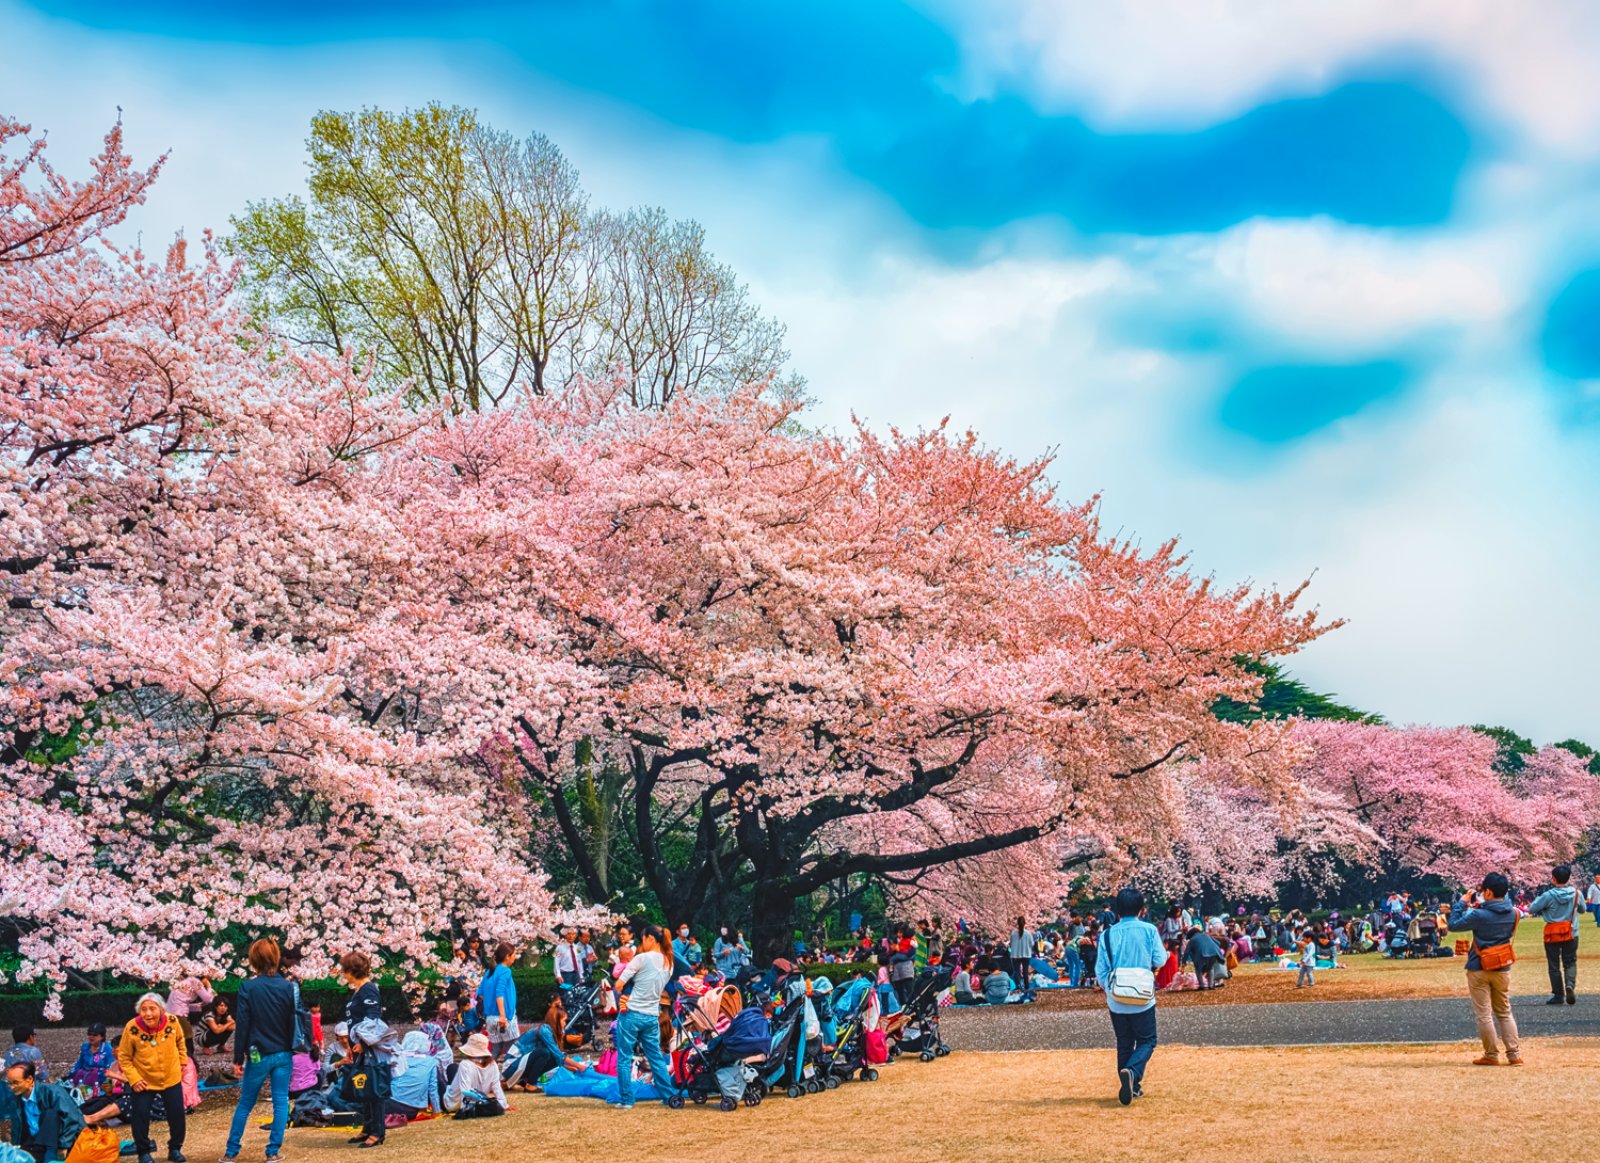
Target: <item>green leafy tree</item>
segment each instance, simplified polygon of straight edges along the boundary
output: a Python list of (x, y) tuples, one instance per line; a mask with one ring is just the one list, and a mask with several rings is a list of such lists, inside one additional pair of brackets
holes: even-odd
[(1212, 708), (1218, 718), (1233, 722), (1248, 722), (1260, 719), (1280, 719), (1293, 717), (1379, 723), (1384, 721), (1380, 716), (1360, 710), (1340, 702), (1333, 696), (1314, 692), (1302, 682), (1292, 678), (1277, 664), (1260, 660), (1241, 660), (1242, 667), (1264, 679), (1260, 698), (1253, 704), (1223, 699)]
[(308, 194), (255, 202), (234, 220), (230, 247), (244, 262), (246, 293), (262, 321), (304, 344), (334, 351), (353, 350), (374, 361), (382, 381), (411, 383), (420, 397), (474, 410), (498, 404), (519, 387), (539, 394), (578, 375), (628, 374), (638, 406), (664, 406), (678, 391), (721, 392), (772, 375), (787, 393), (799, 395), (804, 381), (785, 371), (784, 328), (761, 314), (732, 270), (710, 255), (699, 223), (670, 219), (663, 210), (592, 211), (576, 171), (555, 144), (537, 132), (521, 139), (483, 124), (472, 110), (435, 104), (412, 111), (320, 112), (310, 125)]
[(1494, 765), (1497, 772), (1506, 780), (1515, 780), (1523, 771), (1528, 757), (1537, 753), (1537, 747), (1530, 739), (1507, 727), (1474, 724), (1471, 729), (1494, 740), (1498, 749), (1498, 755)]

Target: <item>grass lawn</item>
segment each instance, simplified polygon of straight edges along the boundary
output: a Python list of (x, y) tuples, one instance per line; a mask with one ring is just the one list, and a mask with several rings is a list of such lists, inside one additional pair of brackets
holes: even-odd
[[(1420, 1153), (1446, 1159), (1587, 1159), (1593, 1134), (1582, 1116), (1549, 1120), (1543, 1113), (1563, 1106), (1581, 1113), (1600, 1100), (1600, 1039), (1529, 1040), (1526, 1068), (1472, 1068), (1473, 1044), (1285, 1049), (1161, 1048), (1147, 1078), (1148, 1097), (1126, 1110), (1116, 1103), (1110, 1051), (958, 1053), (936, 1063), (902, 1062), (884, 1070), (881, 1081), (796, 1100), (773, 1098), (758, 1108), (723, 1114), (713, 1107), (671, 1112), (653, 1104), (622, 1113), (594, 1101), (515, 1095), (511, 1113), (499, 1120), (426, 1123), (391, 1132), (387, 1145), (368, 1156), (389, 1163), (428, 1163), (640, 1158), (662, 1163), (882, 1155), (916, 1159), (1149, 1160), (1238, 1153), (1261, 1159), (1416, 1159)], [(187, 1153), (196, 1161), (219, 1158), (231, 1108), (219, 1107), (195, 1115)], [(294, 1160), (351, 1158), (344, 1133), (291, 1129), (286, 1148)], [(265, 1134), (252, 1129), (242, 1158), (260, 1160)], [(1402, 1108), (1422, 1118), (1389, 1119), (1382, 1113)]]
[[(1375, 953), (1342, 957), (1347, 968), (1318, 972), (1314, 989), (1295, 989), (1297, 974), (1263, 963), (1242, 966), (1225, 988), (1212, 992), (1185, 992), (1161, 995), (1161, 1006), (1180, 1005), (1362, 1000), (1376, 998), (1420, 998), (1464, 995), (1465, 958), (1402, 960), (1386, 959)], [(1541, 925), (1535, 922), (1519, 926), (1516, 938), (1518, 961), (1512, 970), (1514, 994), (1549, 993)], [(1600, 993), (1600, 933), (1586, 917), (1579, 935), (1578, 968), (1578, 993)], [(1097, 991), (1042, 991), (1041, 1004), (1050, 1009), (1104, 1008), (1104, 999)]]

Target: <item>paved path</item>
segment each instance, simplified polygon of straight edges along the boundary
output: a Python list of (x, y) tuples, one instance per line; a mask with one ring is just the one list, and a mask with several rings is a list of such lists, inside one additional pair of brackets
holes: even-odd
[[(1476, 1030), (1468, 1001), (1464, 996), (1455, 998), (1255, 1004), (1225, 1004), (1173, 1007), (1160, 1012), (1159, 1031), (1162, 1044), (1283, 1046), (1354, 1043), (1450, 1042), (1476, 1039)], [(954, 1048), (980, 1050), (1037, 1050), (1103, 1048), (1111, 1044), (1110, 1025), (1102, 1010), (1048, 1010), (1019, 1004), (992, 1011), (984, 1007), (945, 1010), (942, 1035)], [(1513, 1010), (1522, 1036), (1600, 1036), (1600, 997), (1580, 997), (1577, 1006), (1548, 1007), (1546, 994), (1514, 997)]]

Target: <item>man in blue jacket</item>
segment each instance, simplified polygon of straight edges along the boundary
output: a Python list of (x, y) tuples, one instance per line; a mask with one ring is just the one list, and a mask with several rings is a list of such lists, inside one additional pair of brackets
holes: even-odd
[(1473, 940), (1466, 964), (1469, 992), (1484, 1053), (1474, 1061), (1474, 1065), (1499, 1066), (1502, 1043), (1508, 1065), (1523, 1065), (1517, 1026), (1511, 1010), (1510, 997), (1511, 975), (1509, 962), (1498, 969), (1484, 970), (1480, 955), (1481, 951), (1511, 943), (1515, 931), (1517, 916), (1514, 907), (1505, 899), (1509, 891), (1509, 880), (1502, 873), (1492, 872), (1484, 877), (1480, 893), (1470, 893), (1452, 904), (1449, 927), (1451, 932), (1471, 932)]
[(0, 1118), (10, 1121), (12, 1141), (38, 1161), (64, 1159), (70, 1152), (85, 1124), (78, 1106), (62, 1086), (38, 1080), (36, 1066), (31, 1062), (21, 1062), (6, 1068), (4, 1078), (5, 1088), (0, 1094)]
[[(1167, 952), (1155, 926), (1139, 918), (1145, 907), (1140, 891), (1130, 887), (1120, 890), (1114, 901), (1119, 920), (1102, 934), (1099, 946), (1095, 976), (1104, 986), (1117, 1046), (1117, 1067), (1119, 1079), (1119, 1101), (1124, 1107), (1143, 1094), (1142, 1078), (1158, 1041), (1154, 994), (1154, 971), (1165, 965)], [(1148, 989), (1149, 1000), (1122, 1000), (1113, 994), (1121, 989), (1112, 979), (1112, 971), (1137, 979), (1131, 983)]]

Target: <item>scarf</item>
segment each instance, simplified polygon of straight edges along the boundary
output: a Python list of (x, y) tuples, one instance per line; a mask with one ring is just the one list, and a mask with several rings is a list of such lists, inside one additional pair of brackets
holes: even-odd
[(136, 1016), (135, 1021), (139, 1028), (147, 1033), (154, 1035), (159, 1033), (166, 1028), (168, 1019), (167, 1015), (163, 1013), (160, 1023), (152, 1027), (146, 1024), (142, 1016)]

